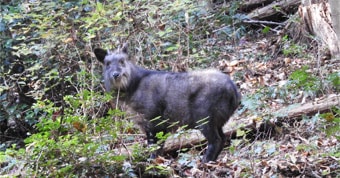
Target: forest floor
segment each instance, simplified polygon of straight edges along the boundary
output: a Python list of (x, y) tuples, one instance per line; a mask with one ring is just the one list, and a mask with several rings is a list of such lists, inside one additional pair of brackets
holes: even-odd
[[(287, 112), (301, 104), (321, 101), (330, 96), (337, 96), (337, 100), (340, 100), (338, 96), (339, 86), (334, 86), (329, 78), (340, 71), (340, 62), (323, 55), (323, 51), (316, 51), (306, 48), (302, 45), (286, 44), (291, 46), (285, 49), (293, 54), (273, 54), (277, 36), (270, 37), (262, 36), (255, 39), (251, 37), (243, 37), (237, 44), (226, 41), (219, 42), (215, 45), (228, 46), (234, 51), (226, 53), (221, 56), (219, 61), (215, 61), (211, 66), (217, 68), (230, 75), (238, 86), (243, 96), (242, 103), (238, 110), (225, 126), (226, 130), (236, 130), (237, 139), (232, 139), (219, 156), (216, 162), (201, 164), (200, 159), (205, 150), (205, 145), (195, 145), (190, 148), (179, 148), (180, 152), (175, 157), (167, 155), (151, 160), (136, 163), (132, 158), (129, 163), (126, 159), (119, 172), (125, 173), (107, 173), (108, 168), (103, 165), (82, 165), (83, 157), (73, 159), (78, 162), (74, 172), (80, 172), (88, 177), (96, 177), (100, 175), (108, 177), (230, 177), (335, 177), (340, 175), (340, 150), (339, 137), (340, 133), (339, 106), (331, 107), (327, 113), (306, 113), (294, 118), (279, 116), (277, 111), (283, 108), (287, 108)], [(265, 136), (255, 133), (251, 139), (247, 138), (250, 133), (245, 130), (237, 129), (252, 123), (260, 124), (267, 121), (276, 124), (269, 132), (265, 132)], [(113, 150), (128, 150), (125, 146), (134, 145), (146, 145), (144, 136), (138, 133), (132, 135), (134, 142), (113, 145), (112, 155), (122, 154)], [(32, 147), (28, 145), (25, 149), (28, 153)], [(139, 150), (141, 155), (145, 152)], [(147, 156), (143, 154), (144, 161)]]

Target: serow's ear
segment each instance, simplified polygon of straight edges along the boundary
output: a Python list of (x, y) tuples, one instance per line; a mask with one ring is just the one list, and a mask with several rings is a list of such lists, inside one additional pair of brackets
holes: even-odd
[(128, 54), (128, 43), (126, 43), (128, 42), (124, 43), (122, 47), (121, 46), (121, 51), (124, 53)]
[(108, 54), (107, 51), (101, 48), (96, 48), (95, 50), (94, 48), (94, 53), (98, 61), (101, 61), (99, 62), (104, 63), (105, 56)]

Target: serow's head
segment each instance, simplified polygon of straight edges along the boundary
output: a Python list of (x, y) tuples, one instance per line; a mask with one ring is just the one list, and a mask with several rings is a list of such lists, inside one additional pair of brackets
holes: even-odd
[(113, 51), (110, 51), (99, 48), (94, 49), (94, 53), (98, 61), (100, 61), (103, 65), (103, 74), (105, 87), (108, 92), (112, 90), (113, 88), (117, 89), (121, 89), (125, 90), (128, 87), (130, 78), (132, 64), (129, 60), (128, 54), (127, 51), (127, 44), (125, 43), (122, 47), (117, 49)]

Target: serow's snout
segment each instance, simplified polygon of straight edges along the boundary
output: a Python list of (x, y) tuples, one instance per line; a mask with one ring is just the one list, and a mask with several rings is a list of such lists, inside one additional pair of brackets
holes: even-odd
[(120, 76), (120, 73), (118, 72), (114, 72), (112, 75), (113, 78), (116, 79)]

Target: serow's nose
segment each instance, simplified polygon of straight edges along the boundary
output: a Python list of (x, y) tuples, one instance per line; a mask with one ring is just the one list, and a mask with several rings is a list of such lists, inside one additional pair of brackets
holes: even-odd
[(112, 75), (114, 79), (117, 79), (118, 78), (120, 74), (118, 72), (114, 72), (113, 75)]

